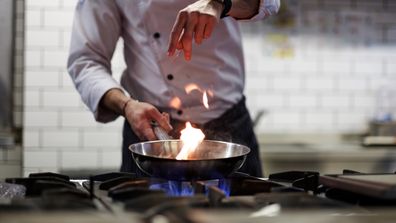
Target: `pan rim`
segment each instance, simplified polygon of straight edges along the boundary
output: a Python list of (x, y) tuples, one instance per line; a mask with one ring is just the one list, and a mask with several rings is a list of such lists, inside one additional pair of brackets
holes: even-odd
[(144, 154), (138, 152), (133, 149), (132, 146), (136, 146), (137, 147), (140, 145), (147, 144), (151, 144), (163, 142), (179, 142), (182, 140), (178, 139), (172, 139), (168, 140), (158, 140), (142, 142), (132, 144), (127, 147), (131, 151), (132, 155), (136, 154), (137, 155), (150, 158), (150, 159), (154, 159), (170, 161), (185, 162), (195, 162), (193, 161), (199, 162), (206, 161), (223, 160), (227, 159), (238, 158), (244, 156), (245, 156), (250, 153), (251, 149), (248, 147), (244, 145), (236, 143), (216, 140), (203, 140), (203, 142), (218, 143), (223, 144), (227, 144), (235, 146), (242, 148), (242, 150), (241, 154), (227, 157), (220, 158), (202, 159), (201, 159), (179, 160), (171, 158), (161, 157), (155, 156), (151, 156)]

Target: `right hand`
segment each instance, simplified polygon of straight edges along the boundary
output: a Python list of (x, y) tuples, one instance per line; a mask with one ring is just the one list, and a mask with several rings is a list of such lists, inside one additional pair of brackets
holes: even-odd
[(168, 55), (173, 56), (176, 50), (183, 50), (185, 60), (189, 61), (191, 59), (193, 38), (197, 44), (201, 44), (203, 40), (208, 39), (211, 35), (214, 28), (219, 21), (223, 8), (223, 4), (217, 1), (209, 0), (199, 0), (179, 11), (171, 32), (169, 45), (168, 48)]
[(147, 140), (151, 141), (153, 140), (157, 140), (156, 136), (151, 125), (151, 121), (156, 121), (167, 133), (173, 129), (169, 122), (169, 115), (166, 113), (160, 113), (153, 105), (143, 102), (133, 101), (129, 101), (124, 110), (124, 114), (130, 125), (135, 134), (142, 140)]

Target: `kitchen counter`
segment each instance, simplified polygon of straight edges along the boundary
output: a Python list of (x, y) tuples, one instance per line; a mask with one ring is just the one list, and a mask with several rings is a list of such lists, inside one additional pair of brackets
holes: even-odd
[(345, 169), (357, 170), (370, 173), (379, 172), (394, 172), (396, 169), (396, 147), (365, 147), (360, 144), (360, 138), (355, 136), (316, 135), (259, 135), (259, 140), (262, 160), (265, 174), (284, 171), (292, 169), (305, 170), (313, 170), (318, 171), (323, 174), (340, 173)]

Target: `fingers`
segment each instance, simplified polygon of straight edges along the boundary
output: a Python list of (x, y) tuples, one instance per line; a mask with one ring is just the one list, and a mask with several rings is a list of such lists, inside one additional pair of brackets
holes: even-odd
[(162, 112), (162, 114), (166, 119), (167, 122), (170, 123), (170, 115), (168, 113), (164, 112)]
[(168, 56), (174, 56), (176, 50), (183, 50), (185, 60), (191, 60), (192, 56), (192, 44), (194, 40), (196, 44), (201, 44), (204, 39), (208, 39), (211, 35), (215, 26), (218, 21), (217, 17), (215, 13), (208, 13), (204, 11), (194, 10), (189, 9), (185, 9), (180, 11), (178, 15), (175, 23), (172, 29), (168, 49)]
[(204, 32), (206, 24), (207, 17), (205, 16), (199, 16), (199, 21), (195, 28), (194, 38), (196, 43), (199, 44), (201, 44), (203, 39), (204, 39)]
[(211, 35), (215, 25), (214, 22), (210, 22), (206, 24), (203, 36), (204, 36), (204, 39), (208, 39)]
[(198, 22), (198, 14), (196, 13), (191, 13), (189, 16), (187, 24), (186, 24), (184, 32), (182, 37), (181, 40), (183, 48), (184, 56), (187, 61), (191, 59), (192, 43), (194, 33), (193, 33)]
[(138, 136), (140, 140), (149, 140), (149, 141), (157, 139), (155, 134), (151, 126), (147, 120), (139, 120), (141, 121), (130, 122), (131, 127), (134, 133)]
[(185, 25), (187, 21), (187, 13), (182, 11), (178, 15), (175, 23), (172, 29), (169, 42), (168, 53), (169, 56), (173, 56), (175, 52), (176, 49), (180, 49), (178, 46), (180, 38), (180, 35), (181, 37)]
[(157, 109), (153, 108), (148, 111), (148, 114), (151, 120), (154, 120), (167, 132), (171, 131), (174, 128), (170, 125), (169, 121), (169, 117), (160, 113)]
[[(162, 114), (153, 106), (151, 104), (139, 102), (132, 105), (135, 106), (127, 113), (126, 117), (134, 133), (142, 140), (158, 140), (152, 128), (151, 123), (154, 120), (165, 130), (168, 132), (173, 129), (169, 122), (170, 119), (168, 113)], [(129, 106), (132, 106), (131, 102)]]

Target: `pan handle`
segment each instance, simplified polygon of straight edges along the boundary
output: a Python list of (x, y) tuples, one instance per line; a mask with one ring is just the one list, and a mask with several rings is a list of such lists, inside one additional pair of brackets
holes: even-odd
[(152, 120), (151, 125), (153, 129), (155, 134), (159, 140), (168, 140), (172, 139), (172, 137), (168, 135), (166, 131), (160, 126), (158, 124), (156, 121), (153, 121)]

